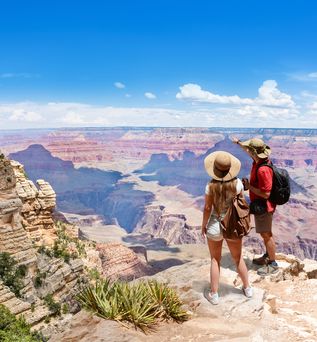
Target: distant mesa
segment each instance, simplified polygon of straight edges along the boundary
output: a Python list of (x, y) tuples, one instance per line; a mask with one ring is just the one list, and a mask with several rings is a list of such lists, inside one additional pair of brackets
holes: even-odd
[(41, 145), (35, 144), (22, 151), (15, 153), (9, 154), (10, 159), (16, 160), (23, 164), (26, 172), (29, 178), (34, 181), (43, 178), (51, 184), (57, 195), (57, 209), (65, 212), (81, 214), (96, 214), (103, 215), (108, 222), (115, 222), (128, 231), (132, 231), (140, 218), (144, 210), (144, 206), (150, 203), (153, 199), (154, 195), (149, 192), (134, 190), (132, 183), (118, 183), (123, 177), (122, 173), (115, 171), (105, 171), (94, 168), (82, 167), (76, 169), (72, 162), (63, 160), (54, 156)]
[[(238, 146), (231, 141), (227, 136), (225, 139), (217, 143), (205, 153), (197, 157), (192, 151), (185, 151), (181, 159), (170, 160), (166, 154), (156, 154), (152, 155), (150, 161), (141, 169), (134, 172), (143, 175), (139, 177), (145, 181), (158, 181), (161, 186), (177, 186), (182, 190), (194, 196), (200, 196), (204, 194), (205, 186), (210, 179), (204, 168), (204, 160), (207, 155), (213, 152), (221, 150), (228, 151), (238, 158), (241, 162), (241, 169), (239, 177), (249, 177), (249, 175), (252, 164), (251, 158)], [(297, 192), (307, 193), (306, 189), (298, 184), (293, 180), (291, 180), (291, 184), (293, 193), (299, 193)], [(286, 166), (292, 166), (293, 161), (288, 159), (283, 161)], [(273, 160), (273, 162), (278, 162), (278, 160)]]

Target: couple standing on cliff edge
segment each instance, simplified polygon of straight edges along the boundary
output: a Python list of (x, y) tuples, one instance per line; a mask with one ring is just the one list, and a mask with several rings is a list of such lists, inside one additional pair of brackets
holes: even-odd
[(202, 230), (202, 234), (207, 237), (208, 245), (211, 258), (210, 281), (210, 290), (205, 295), (207, 299), (213, 304), (218, 304), (219, 300), (218, 292), (220, 271), (220, 265), (223, 239), (225, 239), (229, 248), (231, 255), (243, 284), (242, 289), (245, 296), (249, 298), (253, 297), (253, 290), (249, 282), (247, 268), (242, 256), (242, 237), (234, 239), (229, 239), (222, 228), (222, 221), (226, 214), (233, 200), (237, 196), (243, 196), (244, 190), (249, 190), (250, 201), (255, 203), (258, 201), (264, 203), (265, 207), (262, 213), (254, 214), (256, 232), (260, 234), (263, 239), (266, 249), (264, 255), (259, 258), (253, 259), (253, 263), (264, 266), (258, 270), (258, 274), (265, 275), (276, 273), (278, 270), (278, 266), (275, 260), (275, 242), (272, 233), (272, 220), (276, 205), (269, 201), (269, 197), (271, 192), (273, 180), (273, 171), (271, 167), (263, 165), (264, 166), (258, 167), (262, 164), (268, 164), (271, 150), (261, 139), (255, 138), (242, 142), (234, 137), (233, 142), (237, 144), (253, 159), (253, 163), (250, 175), (250, 182), (246, 177), (241, 180), (237, 177), (241, 167), (241, 162), (230, 153), (222, 151), (213, 152), (205, 158), (205, 166), (207, 173), (213, 178), (207, 185), (205, 191), (205, 203), (203, 215)]

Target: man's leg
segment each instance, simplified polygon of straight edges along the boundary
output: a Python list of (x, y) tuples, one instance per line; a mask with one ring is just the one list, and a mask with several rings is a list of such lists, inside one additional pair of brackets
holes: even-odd
[(271, 232), (262, 232), (264, 233), (260, 233), (264, 241), (264, 242), (268, 256), (270, 261), (275, 261), (275, 255), (276, 251), (275, 242), (273, 236)]
[(263, 238), (266, 249), (266, 253), (262, 257), (257, 259), (253, 261), (256, 265), (261, 263), (258, 261), (263, 261), (262, 265), (267, 265), (257, 270), (257, 273), (261, 275), (265, 275), (274, 273), (278, 271), (278, 265), (275, 260), (275, 249), (276, 251), (275, 242), (272, 233), (272, 225), (273, 213), (265, 213), (260, 215), (255, 215), (255, 220), (256, 230), (261, 236)]

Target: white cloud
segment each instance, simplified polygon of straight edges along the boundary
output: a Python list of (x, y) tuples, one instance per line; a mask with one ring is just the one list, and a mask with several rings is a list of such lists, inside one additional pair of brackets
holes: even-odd
[(277, 87), (277, 82), (274, 80), (268, 80), (263, 82), (262, 86), (259, 88), (258, 93), (259, 93), (258, 97), (254, 99), (254, 103), (266, 106), (272, 106), (283, 107), (294, 108), (295, 104), (291, 96), (287, 94), (280, 91)]
[(187, 100), (196, 102), (229, 105), (255, 105), (270, 106), (287, 107), (292, 108), (296, 106), (290, 95), (281, 92), (277, 87), (277, 82), (274, 80), (268, 80), (263, 82), (262, 86), (258, 89), (258, 97), (253, 99), (249, 98), (242, 98), (237, 95), (230, 96), (214, 94), (214, 93), (208, 91), (202, 90), (201, 86), (194, 84), (189, 83), (184, 85), (180, 87), (180, 92), (176, 93), (176, 98), (180, 100)]
[(313, 78), (317, 78), (317, 72), (311, 72), (313, 73), (310, 73), (309, 72), (308, 77)]
[(180, 87), (180, 92), (176, 94), (176, 98), (180, 100), (188, 100), (193, 101), (210, 103), (225, 104), (248, 104), (252, 103), (252, 99), (241, 99), (238, 95), (230, 96), (226, 96), (218, 95), (208, 91), (202, 90), (201, 86), (194, 84), (190, 83), (184, 85)]
[(156, 95), (150, 92), (146, 92), (145, 94), (144, 92), (144, 96), (149, 99), (156, 99), (157, 98)]
[(124, 84), (120, 82), (116, 82), (115, 81), (114, 86), (119, 89), (124, 89), (125, 88), (125, 84)]
[[(277, 81), (273, 80), (265, 80), (258, 90), (258, 96), (254, 98), (244, 98), (237, 95), (220, 95), (204, 90), (198, 84), (186, 84), (180, 87), (180, 91), (176, 95), (177, 99), (187, 101), (192, 104), (208, 105), (212, 111), (224, 126), (239, 127), (243, 126), (248, 127), (302, 127), (301, 118), (301, 113), (298, 106), (290, 95), (278, 89)], [(196, 105), (191, 108), (196, 108)]]
[[(184, 121), (190, 126), (195, 126), (199, 121), (203, 126), (206, 119), (207, 114), (209, 125), (214, 118), (213, 114), (196, 111), (195, 112), (182, 110), (177, 110), (168, 108), (126, 107), (96, 106), (80, 103), (50, 102), (45, 104), (41, 104), (32, 102), (23, 102), (12, 104), (0, 104), (0, 115), (1, 129), (45, 127), (63, 127), (106, 126), (175, 126), (180, 127), (184, 125)], [(32, 122), (30, 120), (32, 112), (42, 116), (42, 121)]]
[(131, 98), (133, 96), (130, 94), (125, 94), (126, 99), (127, 98)]
[(44, 118), (38, 113), (33, 111), (29, 111), (22, 109), (16, 109), (12, 111), (10, 117), (9, 115), (9, 120), (11, 121), (15, 121), (36, 122), (40, 121)]
[(248, 104), (216, 103), (204, 105), (200, 102), (194, 101), (198, 105), (184, 109), (173, 109), (169, 107), (122, 107), (100, 106), (82, 103), (66, 102), (51, 102), (45, 103), (25, 102), (6, 104), (0, 104), (0, 115), (1, 129), (63, 127), (108, 126), (126, 126), (193, 127), (291, 127), (296, 128), (300, 127), (317, 128), (317, 98), (306, 98), (310, 103), (302, 102), (299, 108), (288, 96), (278, 90), (275, 83), (265, 83), (259, 91), (259, 95)]
[(71, 111), (67, 113), (63, 119), (62, 117), (62, 122), (69, 124), (73, 125), (72, 124), (76, 125), (85, 123), (85, 121), (82, 115), (75, 113), (77, 112), (71, 112)]

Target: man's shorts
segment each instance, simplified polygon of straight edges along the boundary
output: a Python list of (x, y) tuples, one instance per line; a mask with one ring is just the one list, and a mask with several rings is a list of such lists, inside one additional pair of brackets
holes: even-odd
[(257, 233), (270, 232), (272, 231), (272, 226), (273, 212), (266, 212), (266, 213), (258, 215), (254, 215), (255, 225), (256, 231)]

